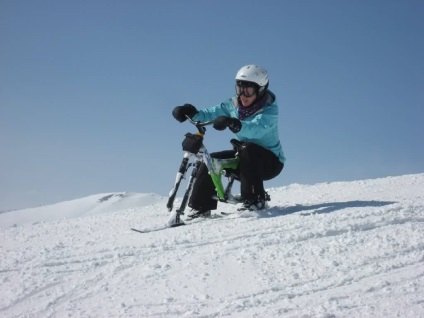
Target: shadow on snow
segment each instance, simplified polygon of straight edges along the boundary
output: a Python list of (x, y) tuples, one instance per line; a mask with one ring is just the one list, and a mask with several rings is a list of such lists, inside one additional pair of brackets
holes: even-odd
[(380, 207), (396, 203), (397, 202), (391, 201), (363, 201), (355, 200), (357, 201), (336, 202), (332, 202), (313, 205), (298, 205), (287, 207), (274, 207), (267, 211), (259, 214), (259, 217), (265, 218), (270, 217), (282, 216), (291, 214), (301, 212), (300, 215), (306, 216), (316, 214), (322, 214), (335, 212), (344, 209), (349, 208), (353, 208)]

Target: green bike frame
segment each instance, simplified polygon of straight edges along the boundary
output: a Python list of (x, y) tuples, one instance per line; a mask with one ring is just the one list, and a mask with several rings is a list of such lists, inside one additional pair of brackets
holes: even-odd
[(212, 158), (205, 147), (198, 152), (203, 153), (203, 160), (208, 169), (211, 178), (215, 186), (215, 189), (217, 193), (218, 200), (223, 202), (227, 202), (226, 192), (225, 192), (221, 176), (225, 174), (226, 169), (230, 169), (234, 170), (238, 168), (239, 160), (238, 155), (234, 158), (226, 159), (220, 159)]

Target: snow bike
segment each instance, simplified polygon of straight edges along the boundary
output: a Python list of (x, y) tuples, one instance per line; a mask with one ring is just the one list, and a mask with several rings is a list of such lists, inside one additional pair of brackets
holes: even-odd
[[(181, 182), (185, 177), (187, 170), (192, 166), (192, 170), (180, 207), (173, 212), (168, 222), (170, 228), (186, 224), (181, 219), (181, 215), (184, 215), (184, 211), (191, 196), (193, 185), (196, 179), (197, 173), (202, 163), (206, 165), (208, 171), (216, 190), (217, 195), (213, 198), (221, 202), (235, 204), (242, 202), (240, 196), (236, 196), (232, 195), (231, 191), (234, 181), (238, 179), (236, 175), (230, 171), (237, 169), (239, 162), (239, 158), (237, 152), (242, 142), (235, 139), (231, 139), (231, 143), (236, 151), (235, 158), (223, 159), (212, 158), (209, 153), (203, 142), (206, 131), (206, 126), (212, 124), (213, 121), (200, 122), (194, 121), (186, 115), (188, 121), (194, 125), (198, 131), (196, 134), (188, 133), (186, 134), (182, 144), (184, 153), (180, 167), (177, 173), (175, 183), (169, 194), (169, 198), (167, 204), (168, 211), (171, 212), (173, 208), (175, 198)], [(228, 182), (225, 188), (222, 182), (222, 175), (228, 177)], [(189, 161), (194, 158), (193, 162)]]

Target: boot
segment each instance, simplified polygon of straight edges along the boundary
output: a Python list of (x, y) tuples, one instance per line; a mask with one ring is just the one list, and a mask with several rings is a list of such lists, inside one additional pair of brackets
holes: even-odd
[(202, 210), (196, 211), (198, 210), (191, 210), (187, 215), (186, 220), (190, 220), (201, 217), (202, 218), (209, 218), (211, 215), (211, 210), (205, 210), (207, 211)]

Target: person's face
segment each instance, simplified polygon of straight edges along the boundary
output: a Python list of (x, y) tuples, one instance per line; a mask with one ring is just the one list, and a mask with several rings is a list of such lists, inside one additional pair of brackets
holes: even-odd
[(255, 100), (257, 96), (257, 88), (254, 84), (250, 82), (246, 82), (238, 81), (236, 84), (236, 94), (239, 96), (242, 106), (247, 107), (252, 105), (252, 104)]
[(247, 107), (251, 106), (254, 101), (256, 98), (256, 93), (250, 97), (246, 97), (245, 95), (241, 95), (240, 98), (241, 103), (243, 107)]

